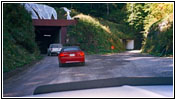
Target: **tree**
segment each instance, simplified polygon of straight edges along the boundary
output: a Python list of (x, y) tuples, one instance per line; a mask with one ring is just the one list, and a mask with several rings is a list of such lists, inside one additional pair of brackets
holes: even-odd
[(109, 14), (109, 4), (107, 2), (107, 17)]
[(136, 35), (135, 36), (135, 49), (140, 49), (142, 46), (142, 42), (144, 39), (143, 33), (142, 33), (144, 30), (144, 20), (147, 15), (147, 14), (144, 10), (144, 8), (145, 4), (143, 3), (129, 3), (126, 5), (126, 9), (127, 15), (126, 22), (136, 30), (136, 32), (132, 34)]
[(148, 33), (149, 29), (151, 26), (151, 25), (167, 16), (172, 13), (173, 13), (173, 4), (171, 3), (147, 3), (149, 4), (145, 4), (144, 9), (145, 12), (149, 14), (145, 17), (144, 23), (145, 25), (144, 24), (145, 33)]
[(147, 15), (144, 10), (144, 5), (146, 4), (142, 3), (129, 3), (131, 4), (127, 4), (126, 6), (128, 17), (127, 15), (127, 20), (126, 21), (130, 24), (128, 25), (132, 25), (136, 30), (140, 32), (142, 29), (143, 31), (143, 26), (144, 22), (143, 22), (145, 18), (146, 14)]

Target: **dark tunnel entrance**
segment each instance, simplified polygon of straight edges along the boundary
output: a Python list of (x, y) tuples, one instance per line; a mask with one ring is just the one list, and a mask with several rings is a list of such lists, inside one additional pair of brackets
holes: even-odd
[(50, 44), (55, 43), (61, 43), (61, 38), (60, 31), (61, 27), (57, 26), (35, 26), (35, 32), (36, 36), (35, 39), (42, 54), (46, 54), (47, 52), (47, 50)]
[(35, 28), (35, 33), (36, 35), (35, 39), (42, 54), (46, 54), (47, 52), (47, 50), (50, 44), (54, 43), (58, 43), (65, 44), (66, 40), (67, 28), (67, 26), (74, 25), (76, 25), (77, 21), (78, 20), (66, 20), (62, 19), (58, 20), (50, 20), (44, 19), (46, 20), (40, 19), (33, 19), (33, 24)]

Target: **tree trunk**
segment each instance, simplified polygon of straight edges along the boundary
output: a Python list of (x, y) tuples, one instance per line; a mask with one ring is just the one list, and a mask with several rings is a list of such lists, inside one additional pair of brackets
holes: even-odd
[(109, 4), (107, 2), (107, 17), (109, 14)]
[(71, 10), (73, 8), (73, 4), (71, 2)]
[(91, 5), (91, 11), (93, 7), (93, 6), (92, 2), (90, 5)]

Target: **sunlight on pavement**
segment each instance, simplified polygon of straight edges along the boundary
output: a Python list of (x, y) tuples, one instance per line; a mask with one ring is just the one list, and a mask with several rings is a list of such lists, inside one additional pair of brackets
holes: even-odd
[(128, 51), (126, 52), (133, 53), (141, 53), (143, 51), (141, 50), (130, 50), (132, 51)]

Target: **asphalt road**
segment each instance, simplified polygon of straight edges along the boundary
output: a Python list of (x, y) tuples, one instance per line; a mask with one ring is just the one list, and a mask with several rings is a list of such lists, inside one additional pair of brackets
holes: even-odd
[(86, 66), (70, 65), (63, 67), (59, 67), (58, 59), (57, 56), (47, 56), (42, 60), (27, 70), (22, 72), (19, 74), (8, 79), (3, 81), (3, 96), (6, 97), (16, 97), (21, 96), (32, 95), (34, 90), (37, 86), (51, 84), (70, 82), (89, 80), (104, 79), (118, 77), (168, 77), (173, 76), (173, 58), (165, 57), (155, 57), (148, 55), (140, 54), (139, 51), (130, 51), (122, 53), (105, 55), (86, 55)]

